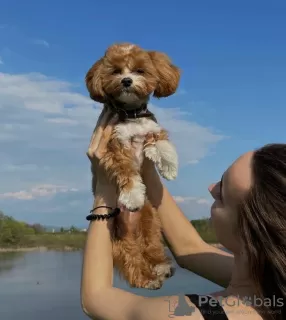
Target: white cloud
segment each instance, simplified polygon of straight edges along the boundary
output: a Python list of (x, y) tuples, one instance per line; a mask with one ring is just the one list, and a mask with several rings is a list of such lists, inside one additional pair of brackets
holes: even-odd
[(210, 206), (210, 200), (205, 198), (191, 197), (174, 196), (173, 195), (174, 200), (178, 203), (187, 203), (194, 202), (198, 204), (203, 205)]
[(199, 198), (198, 200), (197, 198), (197, 202), (198, 204), (210, 206), (210, 201), (207, 199), (203, 198)]
[(47, 122), (61, 124), (72, 125), (76, 125), (77, 123), (76, 121), (71, 119), (65, 118), (52, 118), (50, 119), (46, 119)]
[(46, 40), (40, 39), (35, 39), (31, 41), (33, 42), (31, 43), (35, 43), (33, 44), (44, 46), (48, 48), (50, 47), (50, 45)]
[(205, 218), (210, 216), (210, 209), (212, 202), (211, 200), (203, 197), (195, 197), (187, 196), (189, 197), (177, 196), (173, 196), (174, 200), (176, 201), (178, 205), (189, 220), (193, 220), (198, 219)]
[(194, 164), (198, 163), (202, 159), (209, 154), (214, 146), (225, 137), (223, 135), (215, 133), (212, 129), (202, 126), (193, 121), (186, 120), (189, 113), (176, 108), (172, 109), (159, 107), (152, 107), (155, 114), (162, 126), (164, 126), (170, 133), (170, 138), (174, 143), (179, 153), (179, 160), (181, 165)]
[(199, 160), (195, 159), (188, 161), (188, 164), (194, 165), (199, 163)]
[[(11, 172), (15, 173), (20, 171), (21, 172), (27, 172), (31, 171), (40, 170), (40, 168), (35, 164), (27, 164), (29, 163), (21, 165), (16, 165), (10, 164), (2, 165), (0, 168), (0, 172)], [(48, 168), (46, 167), (44, 168), (41, 169), (43, 170), (47, 170)]]
[[(95, 103), (85, 94), (80, 93), (79, 88), (71, 83), (36, 73), (24, 74), (9, 74), (0, 72), (0, 167), (1, 177), (0, 192), (5, 203), (14, 199), (33, 197), (34, 200), (38, 194), (34, 186), (48, 185), (53, 186), (64, 186), (68, 190), (76, 188), (86, 193), (87, 197), (91, 194), (90, 187), (90, 165), (85, 153), (88, 146), (91, 134), (101, 110), (101, 106)], [(165, 108), (151, 105), (150, 109), (155, 113), (158, 120), (170, 133), (170, 137), (178, 151), (181, 165), (187, 165), (198, 162), (209, 154), (210, 150), (223, 139), (222, 135), (215, 133), (212, 129), (204, 127), (192, 121), (188, 121), (189, 114), (179, 109)], [(77, 201), (75, 193), (70, 201)], [(53, 203), (49, 203), (50, 207), (54, 207)], [(59, 189), (54, 193), (48, 195), (55, 195)]]
[(75, 188), (70, 188), (66, 186), (44, 184), (42, 185), (35, 186), (29, 190), (22, 190), (15, 192), (8, 192), (0, 194), (0, 199), (7, 199), (9, 198), (21, 200), (30, 200), (41, 197), (45, 197), (57, 194), (58, 193), (74, 192), (79, 191)]

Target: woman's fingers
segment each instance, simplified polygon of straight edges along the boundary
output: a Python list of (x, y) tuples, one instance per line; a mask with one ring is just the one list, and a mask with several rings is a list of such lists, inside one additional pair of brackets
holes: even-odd
[(107, 145), (110, 140), (113, 130), (114, 126), (117, 122), (118, 120), (118, 116), (116, 115), (114, 115), (110, 120), (103, 131), (101, 135), (99, 143), (95, 153), (96, 157), (99, 159), (105, 154), (107, 147)]
[(93, 134), (90, 141), (89, 147), (87, 152), (87, 156), (88, 156), (90, 160), (94, 155), (98, 147), (102, 135), (107, 124), (111, 117), (111, 113), (108, 109), (104, 108), (99, 118), (96, 126), (93, 132)]
[(151, 132), (147, 134), (145, 138), (144, 144), (143, 148), (144, 146), (144, 148), (149, 145), (154, 145), (156, 141), (154, 134), (154, 133)]
[(97, 126), (97, 127), (95, 130), (95, 135), (93, 140), (90, 145), (90, 147), (94, 150), (96, 150), (98, 146), (100, 140), (104, 130), (109, 121), (111, 117), (111, 113), (110, 110), (106, 109), (102, 111), (104, 112), (102, 116), (99, 120)]
[(106, 107), (104, 107), (98, 119), (95, 127), (93, 131), (92, 138), (91, 136), (89, 147), (90, 147), (94, 140), (97, 132), (97, 130), (102, 121), (102, 119), (106, 112)]

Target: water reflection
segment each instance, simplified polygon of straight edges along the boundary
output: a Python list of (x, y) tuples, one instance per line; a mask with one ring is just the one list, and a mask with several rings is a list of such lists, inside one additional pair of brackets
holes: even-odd
[(2, 252), (4, 253), (0, 253), (0, 275), (1, 275), (10, 271), (15, 267), (16, 267), (20, 260), (24, 258), (25, 253), (21, 252)]

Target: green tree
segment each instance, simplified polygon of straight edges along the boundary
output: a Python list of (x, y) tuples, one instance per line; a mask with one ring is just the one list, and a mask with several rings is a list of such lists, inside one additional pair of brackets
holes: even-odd
[(44, 233), (45, 232), (45, 228), (40, 224), (33, 224), (32, 227), (35, 231), (35, 235), (36, 234)]
[(75, 233), (79, 232), (79, 231), (75, 226), (71, 226), (69, 230), (70, 232)]
[(25, 223), (24, 222), (20, 222), (16, 220), (11, 217), (6, 216), (2, 213), (0, 216), (0, 245), (5, 246), (17, 245), (21, 245), (26, 235), (29, 235), (34, 234), (34, 230)]

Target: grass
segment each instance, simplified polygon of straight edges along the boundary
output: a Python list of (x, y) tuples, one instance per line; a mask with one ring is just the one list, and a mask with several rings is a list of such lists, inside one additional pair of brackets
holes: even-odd
[(84, 246), (86, 235), (85, 233), (41, 233), (43, 234), (26, 235), (19, 244), (15, 245), (9, 245), (4, 247), (8, 249), (10, 248), (12, 249), (23, 248), (32, 248), (43, 247), (50, 250), (75, 250), (82, 249)]

